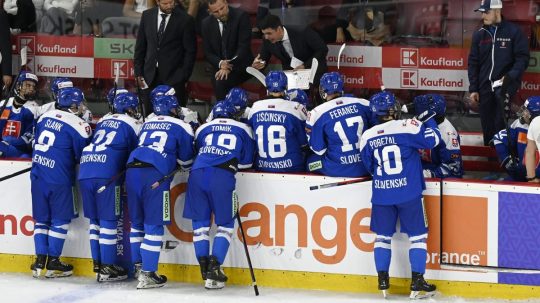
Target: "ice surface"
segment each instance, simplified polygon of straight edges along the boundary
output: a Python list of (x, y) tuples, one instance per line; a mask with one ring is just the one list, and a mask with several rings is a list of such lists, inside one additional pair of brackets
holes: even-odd
[[(136, 281), (132, 280), (125, 282), (98, 283), (93, 279), (86, 277), (72, 277), (56, 279), (33, 279), (30, 274), (0, 273), (0, 302), (25, 303), (29, 302), (50, 303), (78, 302), (105, 303), (130, 303), (134, 302), (155, 303), (161, 302), (188, 303), (238, 303), (269, 302), (292, 303), (318, 303), (365, 302), (375, 303), (394, 302), (411, 302), (406, 296), (394, 296), (385, 301), (381, 295), (373, 294), (341, 293), (325, 291), (282, 289), (259, 287), (261, 296), (255, 297), (253, 288), (249, 286), (228, 286), (221, 290), (205, 290), (201, 281), (201, 285), (169, 282), (164, 288), (144, 290), (136, 290)], [(433, 298), (417, 301), (421, 302), (450, 302), (454, 303), (469, 302), (508, 302), (510, 301), (487, 299), (466, 299), (454, 297), (444, 297), (440, 295)], [(518, 301), (521, 302), (540, 302), (539, 300)]]

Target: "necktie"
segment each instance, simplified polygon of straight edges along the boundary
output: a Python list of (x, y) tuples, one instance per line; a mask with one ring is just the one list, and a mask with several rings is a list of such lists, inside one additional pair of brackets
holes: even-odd
[(226, 40), (226, 36), (227, 22), (224, 22), (220, 21), (220, 22), (222, 25), (221, 39), (221, 43), (222, 55), (224, 59), (227, 59), (227, 53)]
[(159, 27), (157, 35), (158, 40), (158, 44), (159, 44), (163, 35), (168, 14), (162, 13), (161, 16), (162, 18)]
[(286, 60), (291, 60), (291, 58), (287, 51), (286, 50), (283, 44), (283, 41), (278, 41), (278, 48), (282, 55)]

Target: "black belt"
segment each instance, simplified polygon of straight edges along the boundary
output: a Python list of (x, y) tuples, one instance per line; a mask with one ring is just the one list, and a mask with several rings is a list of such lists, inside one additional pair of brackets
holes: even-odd
[(149, 163), (144, 162), (136, 160), (137, 161), (135, 161), (128, 163), (126, 167), (129, 168), (142, 168), (153, 167), (153, 165)]
[(234, 158), (230, 160), (215, 166), (215, 167), (219, 168), (235, 173), (238, 171), (238, 160), (235, 158)]

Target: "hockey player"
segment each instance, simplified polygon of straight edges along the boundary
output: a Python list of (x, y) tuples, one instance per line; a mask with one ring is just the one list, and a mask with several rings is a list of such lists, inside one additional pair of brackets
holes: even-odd
[(89, 143), (91, 132), (90, 126), (79, 117), (80, 107), (84, 97), (82, 92), (76, 88), (66, 88), (58, 94), (57, 108), (42, 115), (36, 125), (35, 137), (36, 141), (34, 146), (31, 176), (32, 210), (35, 222), (34, 239), (37, 258), (31, 267), (34, 277), (40, 277), (42, 269), (46, 268), (46, 278), (71, 276), (74, 267), (59, 260), (67, 234), (70, 221), (78, 215), (75, 202), (74, 189), (76, 166), (79, 162), (83, 148)]
[(291, 89), (287, 91), (287, 99), (293, 101), (297, 102), (301, 104), (305, 107), (307, 108), (307, 105), (310, 103), (308, 95), (302, 90), (300, 89)]
[(194, 158), (193, 143), (193, 131), (189, 125), (178, 118), (178, 102), (175, 96), (163, 95), (153, 99), (153, 111), (157, 116), (146, 121), (141, 128), (138, 146), (129, 156), (126, 175), (126, 185), (128, 197), (128, 208), (132, 224), (130, 234), (132, 260), (135, 264), (138, 281), (137, 289), (155, 288), (164, 286), (167, 280), (165, 276), (157, 274), (157, 270), (164, 229), (164, 225), (170, 224), (172, 213), (170, 206), (170, 184), (178, 163), (186, 168), (190, 167)]
[[(63, 89), (68, 88), (74, 88), (73, 82), (69, 78), (63, 77), (57, 77), (51, 82), (50, 89), (53, 97), (53, 101), (44, 104), (40, 106), (29, 106), (34, 113), (35, 119), (39, 119), (40, 116), (50, 111), (57, 109), (57, 98), (59, 94)], [(79, 116), (87, 123), (91, 123), (93, 118), (91, 112), (84, 103), (85, 99), (81, 105)]]
[[(236, 87), (231, 89), (227, 94), (225, 99), (222, 101), (226, 101), (234, 105), (237, 111), (236, 115), (239, 117), (239, 122), (248, 123), (248, 119), (250, 108), (246, 105), (248, 105), (248, 97), (247, 93), (244, 89)], [(209, 122), (213, 120), (213, 113), (211, 112), (207, 118), (205, 122)], [(216, 102), (216, 106), (217, 105), (220, 101)]]
[[(200, 125), (200, 120), (197, 112), (190, 109), (186, 107), (179, 107), (179, 112), (178, 117), (182, 120), (190, 125), (194, 132)], [(166, 95), (171, 95), (176, 96), (175, 90), (172, 86), (166, 85), (159, 85), (153, 89), (150, 95), (151, 100), (159, 96)], [(155, 115), (155, 113), (151, 113), (146, 119), (152, 119)]]
[(389, 287), (389, 277), (388, 273), (391, 259), (391, 239), (396, 230), (396, 223), (399, 216), (401, 227), (401, 231), (407, 234), (411, 243), (409, 254), (412, 272), (411, 293), (410, 298), (418, 298), (420, 291), (431, 292), (435, 290), (435, 286), (427, 283), (423, 277), (426, 265), (427, 250), (427, 224), (424, 211), (422, 193), (425, 188), (420, 156), (417, 149), (431, 149), (437, 146), (441, 140), (437, 125), (433, 118), (436, 114), (429, 110), (421, 114), (416, 119), (399, 120), (400, 108), (398, 103), (392, 93), (382, 92), (370, 97), (370, 105), (374, 120), (380, 123), (365, 132), (362, 136), (360, 144), (362, 158), (367, 169), (373, 177), (372, 186), (372, 201), (371, 230), (376, 234), (374, 254), (379, 283), (378, 287), (386, 298), (386, 291)]
[(321, 78), (319, 89), (322, 99), (326, 101), (309, 112), (306, 129), (310, 147), (315, 154), (308, 156), (307, 163), (307, 171), (321, 173), (328, 176), (345, 177), (358, 177), (368, 175), (361, 158), (359, 150), (360, 138), (363, 132), (370, 127), (370, 113), (368, 100), (349, 97), (342, 97), (344, 83), (340, 74), (336, 72), (325, 73)]
[(109, 109), (109, 113), (105, 114), (102, 118), (102, 119), (106, 118), (111, 115), (117, 113), (115, 112), (114, 103), (115, 97), (129, 92), (127, 89), (123, 88), (116, 88), (112, 87), (108, 92), (106, 96), (107, 102), (108, 100)]
[[(195, 253), (200, 265), (202, 278), (205, 282), (205, 289), (219, 289), (224, 287), (227, 277), (221, 268), (226, 256), (234, 231), (234, 219), (238, 210), (237, 200), (235, 190), (236, 183), (235, 174), (237, 170), (251, 167), (253, 161), (254, 145), (252, 130), (248, 125), (234, 120), (237, 115), (236, 108), (227, 102), (216, 107), (214, 113), (214, 120), (201, 126), (196, 133), (196, 146), (198, 154), (189, 177), (185, 204), (183, 216), (192, 220)], [(214, 221), (217, 226), (217, 231), (213, 241), (212, 250), (210, 255), (210, 239), (209, 235), (212, 213), (214, 217)]]
[(416, 116), (428, 110), (434, 111), (436, 115), (434, 118), (440, 131), (442, 140), (434, 149), (421, 149), (423, 173), (425, 178), (445, 178), (449, 177), (460, 178), (463, 176), (463, 167), (460, 146), (460, 141), (459, 134), (451, 123), (445, 118), (446, 110), (446, 101), (440, 94), (428, 94), (415, 97), (413, 101)]
[[(122, 214), (121, 189), (124, 179), (120, 176), (125, 170), (125, 164), (130, 153), (137, 145), (141, 123), (136, 119), (138, 106), (138, 100), (135, 94), (127, 92), (116, 96), (113, 104), (115, 113), (101, 120), (96, 127), (94, 136), (90, 145), (84, 148), (80, 162), (79, 177), (80, 189), (83, 202), (84, 216), (90, 220), (89, 233), (91, 253), (98, 282), (123, 280), (127, 278), (127, 270), (117, 265), (116, 255), (117, 231), (118, 220)], [(98, 191), (105, 185), (104, 191)]]
[(307, 116), (307, 112), (304, 106), (294, 101), (286, 100), (287, 78), (284, 72), (280, 71), (271, 71), (266, 77), (265, 81), (268, 93), (268, 98), (255, 102), (249, 113), (248, 119), (248, 123), (254, 131), (257, 144), (257, 152), (255, 162), (255, 168), (260, 171), (271, 172), (300, 172), (305, 171), (305, 158), (303, 150), (307, 147), (307, 139), (305, 131), (305, 123)]
[[(527, 135), (530, 122), (536, 117), (540, 115), (540, 96), (530, 96), (524, 103), (518, 114), (518, 119), (514, 121), (509, 128), (510, 134), (510, 143), (509, 143), (506, 129), (500, 131), (493, 137), (493, 141), (499, 160), (509, 176), (509, 180), (516, 181), (525, 182), (527, 174), (524, 158), (524, 154), (527, 147)], [(536, 175), (540, 175), (540, 168), (536, 168)]]
[(25, 71), (21, 71), (14, 89), (14, 97), (9, 98), (0, 102), (0, 106), (3, 110), (0, 115), (0, 128), (2, 131), (0, 145), (0, 158), (15, 157), (29, 158), (31, 154), (31, 146), (33, 138), (34, 116), (31, 110), (24, 106), (27, 101), (35, 99), (36, 91), (36, 87), (38, 83), (38, 79), (36, 75)]

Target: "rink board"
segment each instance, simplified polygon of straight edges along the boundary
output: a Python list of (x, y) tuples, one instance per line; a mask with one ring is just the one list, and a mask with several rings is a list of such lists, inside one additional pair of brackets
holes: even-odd
[[(309, 190), (313, 186), (331, 183), (348, 179), (317, 176), (250, 173), (238, 173), (237, 188), (243, 225), (247, 233), (247, 242), (259, 284), (263, 286), (312, 288), (364, 292), (375, 292), (376, 279), (373, 258), (373, 243), (375, 236), (369, 231), (371, 187), (370, 181), (315, 190)], [(429, 224), (427, 278), (438, 281), (439, 289), (445, 294), (477, 297), (482, 296), (509, 298), (540, 297), (540, 275), (446, 270), (440, 270), (439, 262), (540, 270), (540, 188), (536, 186), (457, 181), (444, 181), (443, 186), (443, 211), (442, 254), (440, 242), (440, 182), (432, 178), (424, 192), (426, 212)], [(0, 183), (3, 198), (0, 204), (0, 265), (8, 271), (27, 272), (34, 250), (29, 173)], [(160, 270), (175, 281), (199, 282), (198, 268), (194, 254), (190, 221), (182, 218), (187, 175), (179, 175), (175, 177), (171, 191), (175, 220), (167, 228), (162, 249)], [(87, 233), (88, 223), (81, 215), (71, 224), (63, 254), (77, 265), (75, 274), (91, 275), (89, 246)], [(392, 241), (393, 250), (391, 276), (402, 278), (392, 280), (393, 289), (406, 291), (409, 276), (408, 241), (406, 235), (397, 232)], [(243, 245), (238, 234), (234, 238), (225, 263), (232, 284), (250, 284)], [(129, 260), (129, 224), (126, 219), (118, 229), (125, 231), (119, 235), (118, 250), (121, 259)], [(0, 170), (6, 175), (29, 166), (28, 162), (0, 161)]]

